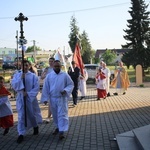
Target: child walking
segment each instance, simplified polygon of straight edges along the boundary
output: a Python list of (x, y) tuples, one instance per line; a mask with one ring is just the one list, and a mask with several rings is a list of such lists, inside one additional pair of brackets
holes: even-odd
[(12, 94), (5, 88), (4, 83), (4, 79), (1, 75), (0, 78), (0, 127), (1, 127), (5, 129), (3, 135), (5, 135), (9, 132), (9, 128), (13, 126), (14, 125), (13, 118), (13, 114), (10, 102), (8, 98), (9, 97), (7, 96)]
[(97, 91), (97, 100), (100, 100), (100, 98), (104, 98), (105, 99), (107, 95), (106, 90), (106, 76), (105, 75), (100, 68), (99, 68), (98, 72), (96, 76)]

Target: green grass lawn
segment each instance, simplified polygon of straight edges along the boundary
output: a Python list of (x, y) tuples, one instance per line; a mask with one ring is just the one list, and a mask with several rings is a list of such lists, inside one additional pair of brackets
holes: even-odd
[[(5, 82), (9, 82), (11, 78), (11, 76), (13, 73), (13, 71), (6, 71), (0, 70), (0, 75), (4, 77), (5, 78)], [(135, 82), (136, 81), (135, 72), (134, 68), (132, 67), (131, 66), (128, 70), (126, 67), (129, 76), (130, 82)], [(150, 71), (148, 70), (146, 70), (144, 71), (145, 75), (143, 78), (143, 82), (150, 82)], [(112, 72), (115, 68), (115, 66), (108, 66), (108, 67)]]
[[(127, 71), (129, 76), (130, 82), (136, 82), (136, 76), (135, 73), (136, 75), (135, 70), (133, 67), (130, 67), (128, 70), (127, 67), (125, 67)], [(150, 71), (149, 70), (145, 70), (144, 73), (145, 74), (143, 78), (143, 82), (150, 82)], [(114, 70), (116, 68), (113, 66), (109, 66), (108, 67), (110, 70)]]

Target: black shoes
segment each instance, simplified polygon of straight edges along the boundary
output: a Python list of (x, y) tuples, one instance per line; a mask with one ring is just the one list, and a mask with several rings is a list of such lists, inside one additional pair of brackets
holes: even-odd
[(97, 100), (100, 100), (100, 98), (97, 98)]
[(109, 92), (108, 91), (107, 97), (111, 96)]
[(23, 135), (19, 135), (18, 139), (17, 140), (18, 145), (19, 144), (24, 140), (24, 136)]
[(34, 130), (33, 135), (38, 135), (39, 133), (39, 127), (38, 126), (33, 128)]
[(113, 93), (113, 94), (117, 96), (119, 94), (117, 92)]
[(61, 140), (65, 138), (64, 133), (60, 133), (59, 136), (59, 140)]
[(75, 107), (78, 105), (76, 104), (71, 105), (74, 107)]
[[(116, 92), (112, 94), (117, 95), (119, 94)], [(123, 92), (123, 95), (127, 94), (125, 93), (127, 92)]]
[(127, 94), (125, 93), (127, 92), (123, 92), (123, 95)]
[[(18, 145), (19, 144), (24, 140), (24, 136), (23, 135), (19, 135), (17, 141)], [(34, 129), (33, 135), (38, 135), (39, 131), (38, 129), (39, 129), (38, 125), (37, 127), (32, 128)]]
[(84, 99), (85, 97), (86, 96), (81, 96), (80, 100)]
[(61, 139), (65, 138), (64, 133), (62, 130), (60, 133), (58, 128), (57, 127), (53, 133), (53, 135), (57, 135), (59, 132), (59, 140), (63, 140)]
[(5, 135), (9, 132), (9, 128), (6, 128), (4, 131), (3, 135)]
[(57, 127), (53, 133), (53, 135), (57, 135), (59, 133), (59, 129)]

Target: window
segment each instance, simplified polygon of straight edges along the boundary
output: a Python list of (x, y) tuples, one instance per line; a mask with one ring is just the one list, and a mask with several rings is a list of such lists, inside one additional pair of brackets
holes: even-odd
[(13, 52), (11, 51), (9, 51), (9, 54), (13, 54)]
[(93, 69), (91, 70), (95, 69), (94, 70), (98, 67), (94, 66), (85, 66), (86, 69)]

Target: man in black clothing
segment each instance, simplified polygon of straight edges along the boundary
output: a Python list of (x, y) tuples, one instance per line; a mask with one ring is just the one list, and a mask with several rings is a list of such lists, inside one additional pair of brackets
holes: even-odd
[(76, 65), (75, 61), (72, 61), (72, 63), (73, 71), (71, 67), (69, 67), (68, 73), (73, 81), (74, 83), (74, 88), (72, 92), (73, 102), (74, 107), (76, 105), (77, 105), (78, 91), (78, 81), (79, 83), (78, 79), (79, 81), (80, 70)]

